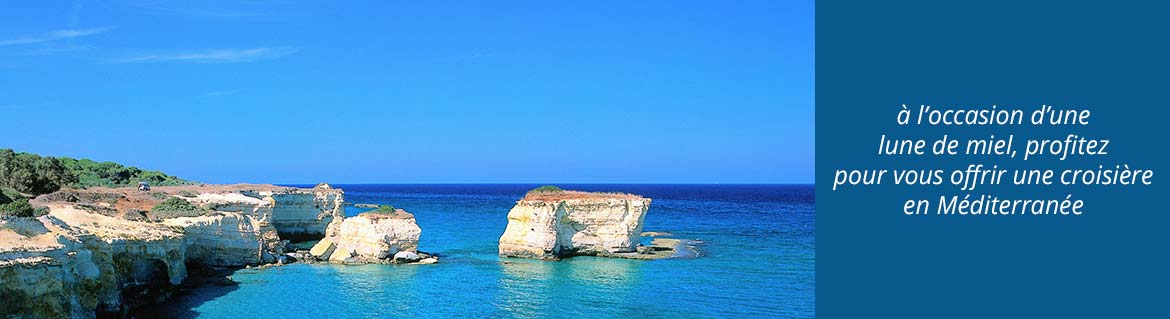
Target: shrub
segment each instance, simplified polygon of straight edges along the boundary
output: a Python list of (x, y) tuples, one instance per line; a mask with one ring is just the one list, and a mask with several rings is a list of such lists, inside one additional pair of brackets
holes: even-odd
[(11, 188), (5, 187), (0, 186), (0, 204), (6, 204), (23, 197), (20, 193)]
[(544, 185), (546, 186), (541, 186), (536, 188), (529, 191), (529, 193), (551, 192), (561, 192), (564, 190), (559, 187), (551, 185)]
[(160, 219), (166, 219), (180, 217), (195, 217), (204, 215), (208, 213), (208, 210), (195, 205), (183, 199), (176, 197), (171, 197), (155, 206), (150, 211), (154, 216)]
[(29, 203), (27, 199), (21, 198), (8, 203), (0, 205), (0, 216), (29, 217), (35, 217), (37, 212)]
[(147, 221), (148, 219), (147, 211), (145, 211), (138, 209), (131, 208), (122, 212), (122, 218), (127, 220), (136, 221)]
[(209, 211), (218, 211), (225, 208), (230, 207), (230, 205), (229, 204), (221, 203), (210, 203), (212, 204), (207, 204), (204, 208)]
[(178, 192), (178, 195), (181, 196), (189, 198), (193, 198), (198, 196), (197, 194), (191, 191), (187, 190), (182, 190)]
[(396, 209), (394, 206), (390, 205), (379, 205), (377, 209), (373, 211), (374, 213), (385, 214), (396, 214)]

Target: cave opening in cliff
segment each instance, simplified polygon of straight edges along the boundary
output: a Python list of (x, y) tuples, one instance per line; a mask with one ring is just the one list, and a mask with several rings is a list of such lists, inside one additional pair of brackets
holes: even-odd
[(287, 240), (290, 245), (298, 249), (302, 249), (307, 250), (324, 238), (325, 234), (319, 233), (293, 232), (278, 232), (276, 233), (281, 240)]
[(124, 255), (114, 257), (114, 262), (119, 271), (125, 274), (125, 282), (120, 292), (120, 305), (101, 304), (98, 308), (97, 318), (121, 318), (137, 307), (164, 302), (171, 296), (175, 288), (171, 283), (169, 267), (163, 260), (158, 259), (136, 258)]

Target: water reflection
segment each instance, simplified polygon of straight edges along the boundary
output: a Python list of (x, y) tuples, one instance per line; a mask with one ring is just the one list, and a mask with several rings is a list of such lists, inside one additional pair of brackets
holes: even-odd
[(553, 294), (551, 294), (554, 266), (555, 262), (549, 262), (536, 260), (514, 259), (501, 259), (499, 264), (503, 275), (499, 277), (499, 284), (500, 292), (495, 303), (496, 307), (502, 312), (516, 317), (533, 318), (537, 317), (541, 314), (552, 313), (548, 311), (553, 301)]
[(587, 285), (609, 290), (628, 288), (637, 284), (640, 278), (640, 266), (647, 261), (612, 258), (590, 257), (576, 257), (565, 261), (567, 274), (572, 279), (578, 284)]
[[(576, 312), (586, 316), (598, 313), (615, 313), (613, 306), (623, 304), (636, 297), (636, 290), (640, 286), (641, 274), (641, 263), (646, 261), (592, 257), (576, 257), (560, 261), (548, 261), (521, 259), (501, 259), (499, 264), (503, 275), (499, 277), (500, 292), (496, 297), (496, 306), (499, 311), (512, 317), (530, 318), (552, 313)], [(552, 309), (559, 304), (576, 304), (578, 309)]]
[(372, 264), (370, 265), (330, 265), (324, 268), (333, 270), (339, 283), (344, 289), (345, 297), (341, 300), (348, 305), (344, 309), (360, 309), (372, 304), (380, 304), (379, 312), (418, 313), (423, 309), (414, 309), (423, 298), (419, 295), (422, 290), (422, 281), (414, 279), (418, 271), (419, 265), (386, 265)]
[(595, 313), (604, 314), (618, 318), (633, 317), (640, 317), (636, 307), (639, 294), (637, 290), (644, 286), (640, 282), (642, 277), (641, 272), (642, 265), (647, 261), (623, 259), (594, 257), (578, 257), (567, 260), (564, 264), (568, 282), (561, 285), (568, 288), (564, 295), (571, 299), (573, 304), (577, 304), (583, 314)]

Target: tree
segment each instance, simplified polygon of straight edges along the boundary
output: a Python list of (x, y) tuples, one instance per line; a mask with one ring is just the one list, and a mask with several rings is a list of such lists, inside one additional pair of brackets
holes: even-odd
[(71, 187), (82, 188), (94, 186), (106, 186), (113, 187), (133, 185), (140, 181), (146, 181), (154, 185), (185, 185), (194, 183), (156, 171), (144, 170), (134, 167), (128, 167), (112, 162), (97, 162), (86, 159), (43, 157), (34, 154), (14, 152), (10, 149), (0, 149), (0, 186), (6, 186), (23, 193), (36, 195), (54, 192), (63, 187)]
[(6, 186), (23, 193), (38, 194), (49, 193), (76, 182), (76, 176), (69, 173), (58, 159), (51, 157), (42, 157), (34, 154), (22, 153), (16, 153), (10, 149), (2, 149), (0, 153), (0, 186)]

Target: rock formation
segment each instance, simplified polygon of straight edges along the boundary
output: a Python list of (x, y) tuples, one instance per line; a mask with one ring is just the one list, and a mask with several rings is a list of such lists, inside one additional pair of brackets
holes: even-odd
[(321, 238), (326, 235), (328, 227), (336, 227), (344, 216), (344, 198), (342, 190), (333, 188), (327, 184), (322, 184), (311, 190), (290, 189), (265, 194), (270, 197), (274, 205), (272, 216), (272, 224), (278, 231), (281, 238), (293, 240)]
[(348, 263), (397, 263), (414, 262), (431, 257), (418, 252), (418, 242), (421, 231), (413, 215), (401, 209), (390, 212), (368, 212), (344, 219), (336, 230), (331, 232), (309, 252), (323, 260)]
[[(418, 251), (419, 228), (413, 215), (402, 210), (366, 213), (345, 219), (343, 191), (325, 184), (309, 189), (264, 185), (219, 185), (159, 186), (150, 191), (139, 191), (133, 188), (93, 188), (81, 190), (68, 189), (40, 196), (29, 202), (49, 209), (48, 215), (32, 218), (0, 218), (0, 316), (14, 314), (32, 318), (92, 318), (99, 315), (124, 315), (136, 305), (156, 302), (168, 298), (171, 291), (187, 277), (187, 264), (214, 267), (239, 267), (284, 261), (290, 255), (349, 263), (437, 263), (438, 258)], [(311, 251), (285, 254), (289, 237), (296, 239), (323, 239)]]
[(645, 215), (652, 199), (630, 194), (577, 192), (579, 191), (532, 191), (518, 202), (508, 213), (508, 226), (499, 241), (499, 255), (505, 257), (520, 257), (546, 259), (554, 259), (576, 255), (593, 255), (606, 256), (618, 253), (636, 252), (639, 243)]
[(213, 208), (218, 211), (246, 213), (275, 228), (281, 238), (295, 241), (316, 239), (324, 237), (329, 227), (339, 225), (339, 221), (344, 218), (344, 198), (342, 190), (333, 188), (327, 184), (322, 184), (312, 189), (304, 189), (263, 185), (241, 185), (216, 186), (218, 191), (201, 193), (190, 201)]
[(30, 219), (0, 220), (0, 284), (0, 314), (24, 314), (32, 318), (80, 318), (93, 317), (98, 313), (118, 313), (124, 310), (123, 304), (152, 302), (151, 298), (166, 298), (171, 287), (180, 283), (186, 276), (184, 243), (181, 230), (167, 225), (128, 221), (96, 214), (67, 206), (53, 206), (51, 215)]
[(165, 219), (164, 224), (179, 227), (184, 230), (184, 240), (187, 261), (210, 266), (238, 266), (274, 262), (277, 256), (282, 254), (284, 245), (273, 227), (251, 216), (239, 213), (227, 212), (217, 212), (205, 216)]
[[(33, 199), (34, 205), (49, 207), (49, 215), (34, 218), (0, 218), (0, 314), (19, 314), (32, 318), (92, 318), (101, 313), (125, 314), (130, 307), (167, 298), (171, 290), (187, 277), (187, 263), (209, 266), (241, 266), (275, 262), (282, 258), (285, 243), (279, 235), (322, 237), (330, 229), (339, 228), (343, 217), (343, 192), (326, 185), (309, 190), (268, 185), (201, 185), (157, 187), (147, 193), (130, 188), (94, 188), (83, 190), (64, 190)], [(151, 209), (168, 198), (181, 198), (194, 206), (181, 214), (161, 214)], [(417, 247), (418, 229), (415, 225), (414, 242)]]

